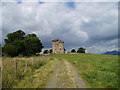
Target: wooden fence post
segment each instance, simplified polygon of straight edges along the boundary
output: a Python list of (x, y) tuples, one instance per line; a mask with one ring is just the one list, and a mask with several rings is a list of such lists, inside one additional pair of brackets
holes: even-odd
[(28, 60), (26, 60), (26, 64), (25, 67), (27, 71), (28, 65)]
[(45, 58), (43, 54), (42, 60), (45, 60), (43, 59)]
[(15, 62), (15, 78), (17, 74), (17, 72), (18, 62), (16, 60)]
[(34, 64), (34, 61), (32, 57), (32, 64)]

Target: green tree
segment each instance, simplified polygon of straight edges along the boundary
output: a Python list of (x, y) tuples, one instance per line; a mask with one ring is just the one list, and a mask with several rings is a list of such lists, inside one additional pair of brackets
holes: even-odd
[(64, 47), (64, 54), (66, 50)]
[(2, 45), (0, 43), (0, 58), (2, 55)]
[(27, 56), (35, 54), (41, 52), (41, 50), (43, 47), (41, 42), (38, 37), (34, 34), (30, 34), (26, 35), (25, 34), (22, 30), (18, 30), (18, 31), (11, 33), (10, 33), (6, 35), (5, 44), (3, 48), (4, 53), (8, 55), (13, 57), (14, 56), (22, 55)]
[(71, 53), (75, 53), (76, 52), (74, 48), (73, 50), (72, 48)]
[(25, 51), (25, 48), (22, 47), (24, 47), (24, 43), (23, 43), (25, 35), (25, 34), (22, 30), (18, 30), (18, 31), (12, 33), (8, 33), (6, 36), (5, 40), (5, 44), (3, 48), (4, 55), (5, 54), (6, 54), (13, 57), (13, 56), (17, 56)]
[(7, 44), (6, 44), (3, 48), (5, 54), (12, 57), (17, 56), (17, 47), (11, 43)]
[(34, 34), (29, 34), (25, 37), (24, 44), (25, 42), (25, 46), (26, 52), (25, 50), (25, 55), (29, 55), (27, 56), (31, 55), (41, 52), (41, 51), (43, 47), (41, 42), (38, 37)]
[(10, 33), (6, 35), (7, 39), (6, 37), (5, 42), (6, 44), (11, 43), (17, 40), (23, 40), (25, 36), (25, 34), (22, 30), (18, 30), (18, 31), (11, 33)]
[(85, 48), (81, 47), (77, 50), (77, 53), (85, 53)]
[(49, 51), (48, 50), (44, 50), (43, 54), (48, 54)]
[(52, 49), (51, 50), (50, 48), (49, 53), (52, 53)]
[(24, 40), (15, 40), (13, 43), (13, 44), (16, 48), (16, 54), (19, 55), (24, 55), (26, 49), (24, 44)]

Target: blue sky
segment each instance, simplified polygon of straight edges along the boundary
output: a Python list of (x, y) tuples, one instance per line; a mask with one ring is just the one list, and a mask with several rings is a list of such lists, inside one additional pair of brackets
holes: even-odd
[[(52, 47), (51, 44), (51, 40), (54, 39), (58, 38), (64, 41), (65, 43), (65, 47), (68, 51), (74, 48), (76, 49), (80, 47), (85, 47), (87, 52), (90, 53), (101, 53), (112, 50), (117, 50), (118, 46), (118, 14), (117, 3), (113, 2), (60, 2), (56, 3), (52, 2), (43, 3), (33, 2), (22, 2), (22, 0), (15, 0), (18, 2), (14, 2), (8, 3), (9, 2), (4, 2), (1, 7), (2, 9), (2, 33), (3, 39), (4, 39), (7, 33), (13, 32), (19, 29), (20, 29), (26, 32), (26, 34), (33, 33), (37, 34), (37, 35), (41, 40), (46, 50)], [(21, 2), (21, 3), (17, 3), (19, 2)]]
[(22, 0), (15, 0), (17, 1), (15, 2), (22, 3)]
[(74, 8), (75, 8), (75, 2), (67, 2), (65, 3), (69, 6), (67, 7)]

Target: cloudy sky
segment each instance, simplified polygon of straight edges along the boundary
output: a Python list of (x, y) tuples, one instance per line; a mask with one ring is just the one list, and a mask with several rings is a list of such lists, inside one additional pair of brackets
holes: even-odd
[(15, 31), (19, 29), (24, 31), (27, 34), (31, 33), (35, 33), (41, 40), (42, 43), (45, 48), (51, 48), (51, 40), (54, 39), (58, 38), (64, 41), (65, 43), (65, 47), (68, 51), (73, 48), (77, 49), (77, 48), (81, 47), (85, 47), (87, 52), (90, 53), (102, 53), (106, 51), (115, 50), (117, 50), (118, 46), (118, 6), (117, 2), (46, 2), (42, 3), (38, 2), (17, 2), (22, 0), (18, 0), (15, 2), (2, 2), (2, 5), (0, 5), (0, 10), (2, 7), (2, 43), (4, 43), (3, 39), (4, 39), (7, 33), (10, 33)]

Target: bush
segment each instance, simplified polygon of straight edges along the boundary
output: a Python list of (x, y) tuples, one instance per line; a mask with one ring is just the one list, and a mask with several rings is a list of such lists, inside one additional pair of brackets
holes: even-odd
[(72, 48), (71, 53), (75, 53), (76, 52), (74, 48), (73, 50)]
[(77, 51), (77, 53), (85, 53), (85, 48), (80, 47)]
[(42, 53), (44, 54), (48, 54), (48, 52), (50, 51), (46, 50)]

